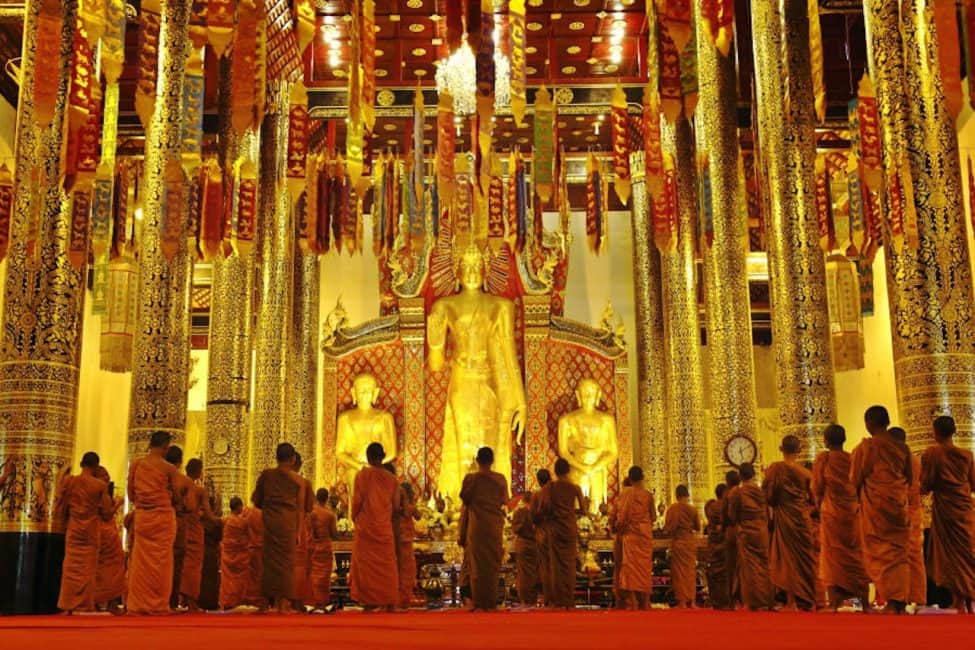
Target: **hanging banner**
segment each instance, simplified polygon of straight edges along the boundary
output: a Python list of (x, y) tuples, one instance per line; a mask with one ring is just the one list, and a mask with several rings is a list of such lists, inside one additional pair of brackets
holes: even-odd
[(961, 55), (958, 34), (958, 26), (956, 9), (956, 2), (943, 0), (929, 3), (932, 8), (943, 91), (945, 96), (946, 107), (952, 118), (957, 118), (961, 111), (964, 102), (960, 69)]
[(652, 215), (654, 234), (654, 241), (658, 249), (662, 252), (671, 251), (675, 249), (677, 241), (677, 203), (674, 158), (668, 153), (664, 153), (664, 186), (660, 196), (652, 202)]
[(297, 82), (292, 89), (289, 107), (289, 121), (287, 151), (287, 166), (286, 177), (292, 200), (296, 201), (307, 185), (307, 163), (310, 132), (307, 105), (307, 92), (302, 82)]
[(455, 163), (456, 133), (453, 110), (453, 101), (451, 95), (445, 91), (439, 95), (437, 127), (437, 174), (438, 198), (447, 211), (452, 204), (455, 179)]
[(187, 61), (183, 93), (182, 138), (182, 149), (183, 163), (188, 173), (194, 175), (201, 162), (203, 130), (204, 90), (203, 49), (192, 48)]
[(657, 6), (661, 10), (660, 21), (661, 26), (667, 29), (678, 51), (683, 50), (691, 39), (693, 30), (692, 21), (691, 0), (657, 0)]
[[(101, 117), (101, 86), (97, 79), (91, 66), (91, 60), (82, 52), (80, 56), (75, 58), (71, 76), (71, 89), (69, 93), (69, 107), (70, 115), (82, 121), (78, 125), (69, 120), (68, 135), (65, 150), (63, 187), (68, 192), (77, 185), (80, 190), (87, 191), (95, 177), (100, 156), (99, 145), (102, 128)], [(76, 38), (76, 44), (87, 52), (88, 48), (86, 40)], [(79, 103), (83, 101), (88, 102), (83, 110)]]
[(860, 184), (867, 240), (861, 253), (861, 259), (867, 264), (873, 263), (876, 252), (882, 243), (883, 238), (882, 229), (881, 202), (879, 193), (870, 192), (861, 181)]
[(553, 166), (554, 160), (555, 132), (555, 108), (550, 93), (544, 85), (536, 92), (535, 101), (534, 128), (534, 143), (532, 173), (535, 192), (546, 205), (551, 199), (554, 186)]
[(492, 251), (496, 254), (500, 252), (506, 235), (505, 230), (504, 206), (505, 200), (504, 184), (502, 179), (500, 159), (492, 157), (491, 179), (488, 192), (488, 209), (487, 240)]
[(861, 186), (858, 162), (852, 152), (848, 157), (848, 164), (845, 171), (847, 182), (850, 226), (852, 246), (854, 250), (854, 255), (862, 256), (866, 248), (868, 236), (863, 197), (863, 190)]
[(520, 152), (516, 150), (512, 155), (514, 160), (513, 166), (514, 172), (512, 190), (512, 203), (514, 218), (514, 228), (509, 228), (509, 240), (514, 239), (514, 252), (519, 253), (524, 251), (528, 238), (528, 200), (529, 194), (526, 175), (525, 164)]
[(898, 170), (888, 170), (887, 187), (888, 221), (895, 249), (900, 252), (905, 244), (910, 248), (916, 249), (919, 243), (917, 216), (913, 193), (913, 184), (909, 164), (905, 161)]
[[(478, 146), (482, 160), (489, 158), (492, 148), (492, 133), (495, 97), (496, 72), (494, 58), (495, 45), (493, 36), (495, 28), (493, 9), (493, 0), (480, 0), (479, 35), (476, 52), (476, 82), (477, 86)], [(467, 0), (472, 3), (476, 0)]]
[(208, 40), (217, 58), (223, 58), (234, 38), (235, 16), (235, 0), (208, 0), (207, 21), (207, 32)]
[(207, 25), (207, 17), (209, 0), (192, 0), (191, 3), (189, 23), (189, 36), (193, 49), (202, 49), (206, 45), (208, 36)]
[(690, 39), (680, 53), (680, 70), (681, 92), (685, 116), (689, 119), (693, 116), (698, 102), (699, 95), (697, 61), (696, 30), (692, 30)]
[(339, 184), (340, 198), (340, 216), (341, 226), (340, 233), (343, 246), (347, 253), (351, 255), (361, 251), (362, 229), (361, 224), (361, 202), (357, 199), (347, 176), (343, 173)]
[(111, 258), (114, 259), (132, 253), (134, 249), (135, 201), (136, 170), (132, 164), (124, 161), (119, 164), (114, 184), (114, 194), (112, 202), (111, 251)]
[(863, 180), (871, 191), (880, 191), (882, 184), (882, 151), (878, 104), (872, 83), (868, 75), (865, 73), (858, 86), (858, 96), (856, 102), (856, 135), (860, 161), (863, 167)]
[(160, 0), (145, 0), (140, 4), (139, 35), (139, 47), (136, 88), (135, 93), (135, 110), (144, 129), (148, 130), (149, 123), (154, 110), (158, 72), (159, 40), (161, 23), (160, 10)]
[(707, 29), (709, 39), (723, 56), (728, 56), (734, 37), (734, 0), (702, 0), (700, 6), (702, 19)]
[(361, 82), (362, 96), (362, 119), (367, 133), (372, 133), (375, 125), (376, 81), (376, 61), (375, 52), (376, 46), (375, 23), (375, 0), (362, 0), (362, 19), (361, 44), (362, 78)]
[(629, 164), (629, 137), (627, 103), (625, 94), (621, 86), (617, 85), (612, 97), (611, 108), (614, 179), (614, 186), (617, 196), (625, 206), (629, 200), (631, 186)]
[(257, 75), (258, 37), (258, 24), (260, 17), (255, 3), (244, 0), (238, 5), (238, 20), (231, 58), (231, 123), (235, 132), (241, 136), (250, 128), (256, 128), (255, 123), (257, 96), (257, 87), (254, 81)]
[(160, 248), (166, 260), (172, 261), (178, 252), (181, 244), (185, 216), (186, 200), (186, 185), (184, 173), (180, 162), (173, 158), (165, 165), (164, 174), (163, 197), (161, 208), (163, 213)]
[(815, 193), (815, 201), (817, 216), (817, 222), (820, 247), (825, 252), (830, 252), (832, 245), (831, 235), (832, 225), (832, 213), (831, 198), (825, 157), (821, 154), (816, 156), (815, 169), (816, 180)]
[(510, 57), (510, 106), (517, 127), (521, 128), (525, 125), (524, 120), (527, 108), (526, 43), (526, 23), (525, 0), (509, 0), (509, 11)]
[(94, 49), (104, 33), (106, 28), (107, 13), (106, 10), (106, 0), (86, 0), (78, 3), (77, 17), (84, 29), (89, 48)]
[(106, 13), (105, 30), (101, 39), (101, 47), (99, 55), (100, 67), (107, 84), (113, 84), (117, 82), (122, 71), (125, 54), (125, 45), (124, 41), (126, 28), (125, 0), (107, 0), (105, 8)]
[[(315, 220), (315, 230), (316, 248), (323, 253), (331, 251), (332, 235), (332, 222), (339, 217), (334, 209), (337, 203), (332, 191), (336, 188), (332, 178), (336, 172), (336, 160), (322, 156), (315, 182), (318, 189), (316, 194), (317, 202), (315, 209), (317, 216)], [(382, 166), (380, 162), (377, 183), (381, 180)], [(378, 224), (374, 227), (374, 235), (378, 236), (379, 229)], [(376, 214), (374, 205), (374, 216)]]
[(646, 189), (652, 198), (658, 198), (662, 191), (664, 178), (662, 141), (661, 137), (659, 104), (655, 92), (649, 85), (645, 88), (643, 100), (643, 129), (646, 171)]
[[(35, 61), (53, 63), (61, 60), (61, 47), (63, 23), (61, 3), (59, 0), (43, 0), (36, 21), (35, 44)], [(46, 129), (53, 121), (56, 108), (59, 79), (57, 74), (33, 74), (34, 121), (39, 129)]]
[(816, 117), (821, 122), (825, 119), (826, 111), (826, 93), (824, 77), (824, 66), (822, 37), (819, 16), (819, 7), (818, 0), (807, 0), (809, 27), (809, 39), (812, 82)]
[(681, 51), (676, 46), (665, 26), (661, 24), (658, 31), (659, 73), (659, 88), (660, 108), (668, 122), (673, 123), (680, 114), (683, 106), (681, 78)]
[(4, 260), (9, 250), (11, 223), (13, 210), (14, 192), (14, 184), (12, 175), (6, 164), (2, 163), (0, 166), (0, 260)]
[(72, 267), (76, 270), (82, 269), (87, 262), (89, 249), (89, 228), (91, 209), (91, 199), (88, 190), (78, 190), (71, 193), (71, 224), (67, 248), (67, 258)]
[(465, 2), (462, 0), (446, 0), (445, 5), (446, 41), (447, 45), (448, 55), (460, 48), (464, 39), (464, 6)]
[(560, 232), (564, 234), (569, 233), (570, 225), (571, 207), (569, 198), (567, 161), (565, 154), (564, 147), (560, 144), (557, 154), (556, 170), (558, 186), (557, 205), (559, 213), (559, 222)]
[(132, 372), (132, 345), (134, 340), (140, 301), (138, 288), (139, 278), (138, 266), (130, 255), (118, 260), (96, 265), (95, 271), (96, 279), (100, 276), (104, 276), (100, 283), (105, 289), (105, 295), (95, 298), (104, 304), (99, 345), (100, 361), (100, 369), (109, 372)]
[(256, 163), (248, 159), (242, 159), (237, 163), (236, 184), (236, 215), (234, 227), (234, 247), (239, 255), (246, 256), (252, 249), (256, 236), (258, 200), (258, 176)]
[(298, 223), (298, 237), (300, 250), (304, 253), (321, 253), (317, 239), (318, 173), (319, 156), (313, 153), (309, 153), (306, 159), (305, 191), (299, 204), (297, 213)]
[(590, 153), (587, 160), (586, 211), (586, 231), (588, 244), (591, 252), (597, 255), (601, 252), (605, 244), (606, 226), (605, 220), (606, 216), (605, 204), (606, 198), (606, 188), (601, 169), (601, 163), (595, 155)]
[(223, 210), (224, 204), (224, 189), (221, 168), (216, 159), (209, 158), (200, 169), (199, 232), (198, 250), (202, 259), (209, 261), (220, 253), (224, 236), (223, 230), (224, 222)]
[(348, 72), (348, 93), (349, 113), (346, 140), (346, 153), (347, 169), (352, 185), (358, 188), (363, 176), (364, 163), (365, 129), (363, 122), (361, 84), (362, 69), (361, 62), (362, 53), (360, 8), (359, 2), (355, 1), (351, 3), (351, 17), (349, 24), (349, 38), (350, 56)]

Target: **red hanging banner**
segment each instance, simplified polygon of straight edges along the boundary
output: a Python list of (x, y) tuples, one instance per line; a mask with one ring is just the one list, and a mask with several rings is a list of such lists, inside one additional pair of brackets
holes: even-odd
[(631, 185), (629, 163), (629, 127), (626, 96), (621, 86), (617, 85), (612, 97), (611, 110), (614, 178), (614, 186), (617, 196), (625, 206), (629, 201)]
[(658, 45), (660, 69), (659, 74), (659, 87), (660, 107), (667, 121), (673, 123), (681, 113), (683, 107), (680, 59), (680, 51), (676, 46), (664, 24), (660, 24), (658, 30)]

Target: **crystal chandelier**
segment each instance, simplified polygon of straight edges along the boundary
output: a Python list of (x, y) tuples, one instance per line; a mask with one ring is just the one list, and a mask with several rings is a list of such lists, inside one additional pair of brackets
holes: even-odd
[[(476, 60), (474, 52), (465, 39), (462, 45), (450, 56), (437, 62), (435, 77), (438, 94), (448, 91), (452, 95), (454, 114), (462, 116), (473, 115), (476, 111), (477, 82), (476, 77)], [(510, 66), (508, 60), (496, 45), (494, 52), (495, 74), (495, 111), (510, 105)]]

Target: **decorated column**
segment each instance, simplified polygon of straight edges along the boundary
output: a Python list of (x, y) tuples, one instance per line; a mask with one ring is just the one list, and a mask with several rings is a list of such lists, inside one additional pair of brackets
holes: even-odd
[(289, 436), (288, 420), (294, 415), (287, 402), (287, 382), (292, 381), (288, 371), (289, 335), (291, 330), (295, 235), (290, 197), (286, 189), (286, 179), (290, 84), (276, 81), (269, 89), (267, 109), (261, 129), (261, 148), (258, 223), (258, 257), (260, 268), (258, 283), (258, 303), (255, 336), (254, 401), (251, 426), (249, 467), (253, 477), (260, 471), (274, 464), (276, 446)]
[(310, 478), (314, 469), (314, 463), (317, 426), (317, 379), (319, 350), (319, 297), (320, 281), (319, 258), (315, 252), (299, 252), (294, 257), (293, 318), (291, 330), (288, 389), (288, 402), (289, 440), (309, 463), (303, 474)]
[(0, 210), (4, 212), (3, 243), (7, 264), (4, 280), (3, 329), (0, 351), (0, 473), (5, 479), (0, 495), (0, 575), (10, 576), (0, 594), (0, 613), (47, 613), (55, 611), (63, 540), (51, 515), (59, 476), (69, 469), (74, 449), (85, 280), (85, 257), (77, 267), (68, 260), (73, 203), (62, 187), (64, 129), (72, 64), (73, 41), (76, 31), (76, 4), (45, 0), (29, 0), (26, 5), (15, 151), (14, 188), (8, 182), (0, 188)]
[(776, 367), (777, 401), (781, 435), (794, 434), (802, 439), (804, 457), (811, 459), (821, 447), (822, 429), (835, 419), (836, 411), (825, 279), (825, 259), (820, 247), (815, 202), (815, 122), (807, 7), (807, 0), (783, 0), (779, 2), (752, 3), (752, 17), (758, 116), (758, 135), (766, 170), (769, 219), (769, 265), (773, 345)]
[(663, 151), (674, 159), (676, 186), (676, 230), (672, 245), (660, 252), (666, 358), (666, 378), (668, 409), (670, 474), (672, 485), (685, 484), (689, 487), (694, 501), (702, 505), (711, 491), (708, 481), (708, 465), (704, 413), (703, 381), (695, 267), (697, 219), (697, 193), (693, 137), (688, 120), (681, 113), (674, 124), (661, 121)]
[(746, 266), (748, 234), (747, 213), (743, 206), (743, 190), (740, 186), (737, 111), (737, 79), (735, 61), (732, 54), (733, 42), (705, 36), (709, 29), (699, 13), (698, 20), (697, 58), (699, 79), (699, 101), (695, 122), (696, 127), (698, 166), (703, 193), (701, 201), (703, 231), (700, 236), (702, 250), (711, 402), (711, 430), (713, 438), (712, 468), (724, 465), (723, 451), (727, 442), (737, 435), (749, 436), (754, 442), (756, 433), (756, 406), (752, 349), (750, 302)]
[(150, 435), (156, 430), (169, 431), (177, 442), (183, 438), (186, 420), (189, 363), (190, 289), (192, 273), (192, 260), (187, 243), (188, 205), (188, 183), (181, 166), (181, 156), (184, 88), (189, 40), (188, 35), (189, 3), (185, 0), (162, 0), (154, 84), (148, 94), (136, 97), (137, 104), (146, 96), (150, 104), (146, 137), (142, 193), (143, 220), (139, 262), (139, 307), (133, 354), (133, 367), (128, 442), (130, 459), (145, 453)]
[[(943, 23), (936, 21), (934, 0), (904, 0), (898, 14), (898, 3), (869, 0), (864, 1), (870, 69), (880, 107), (888, 215), (891, 211), (892, 181), (911, 191), (901, 193), (908, 202), (913, 193), (913, 205), (892, 208), (903, 216), (901, 238), (888, 230), (886, 257), (894, 362), (900, 420), (913, 450), (919, 451), (932, 441), (931, 424), (934, 417), (947, 413), (955, 417), (958, 427), (957, 444), (975, 449), (975, 320), (970, 258), (967, 242), (955, 117), (948, 110), (942, 73), (939, 63), (939, 30)], [(950, 13), (950, 28), (955, 29), (955, 3), (945, 3)]]
[(630, 154), (630, 165), (632, 180), (632, 206), (631, 219), (633, 238), (634, 293), (636, 316), (636, 347), (637, 401), (639, 424), (639, 462), (644, 469), (649, 487), (659, 498), (671, 494), (666, 412), (664, 327), (660, 278), (660, 256), (652, 241), (653, 229), (646, 185), (644, 152)]

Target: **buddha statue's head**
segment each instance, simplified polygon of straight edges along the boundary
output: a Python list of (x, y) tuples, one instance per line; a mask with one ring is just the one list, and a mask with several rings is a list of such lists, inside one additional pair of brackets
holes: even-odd
[(576, 395), (579, 406), (584, 410), (589, 411), (594, 411), (597, 407), (602, 398), (602, 391), (598, 384), (592, 378), (582, 379), (576, 390)]
[(375, 403), (379, 395), (378, 383), (375, 377), (367, 373), (356, 376), (353, 381), (352, 392), (352, 398), (353, 404), (365, 410), (370, 409)]
[(485, 271), (485, 260), (482, 251), (472, 242), (464, 251), (460, 259), (458, 267), (458, 276), (462, 287), (469, 290), (480, 290), (483, 288)]

